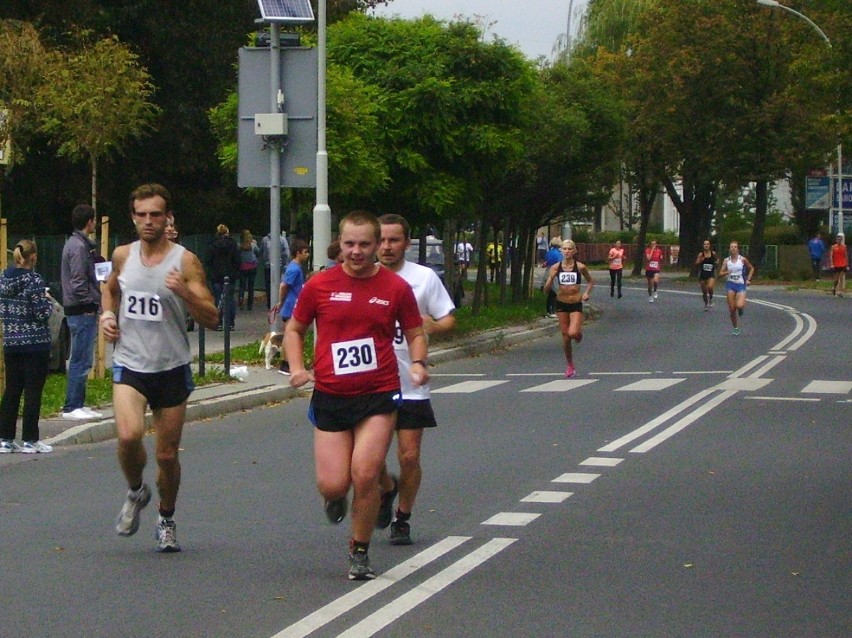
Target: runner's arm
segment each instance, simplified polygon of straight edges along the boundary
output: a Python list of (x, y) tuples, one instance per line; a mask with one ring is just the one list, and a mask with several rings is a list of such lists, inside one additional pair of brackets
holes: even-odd
[(594, 286), (594, 282), (586, 265), (581, 263), (578, 267), (581, 274), (587, 281), (587, 286), (581, 298), (583, 301), (587, 301), (590, 297), (591, 292)]
[(182, 274), (173, 271), (167, 275), (166, 286), (184, 300), (190, 315), (196, 322), (208, 329), (214, 329), (219, 323), (219, 313), (211, 293), (207, 285), (204, 270), (198, 257), (193, 253), (185, 251), (182, 260)]
[(99, 321), (100, 327), (107, 342), (114, 343), (121, 337), (117, 319), (121, 294), (118, 279), (129, 252), (128, 245), (116, 247), (112, 256), (112, 269), (108, 278), (102, 287), (102, 296), (101, 303), (102, 311)]
[(304, 344), (305, 336), (308, 326), (291, 317), (285, 327), (283, 344), (285, 351), (286, 359), (290, 367), (290, 385), (293, 387), (299, 387), (305, 384), (312, 379), (312, 375), (305, 369), (304, 362)]

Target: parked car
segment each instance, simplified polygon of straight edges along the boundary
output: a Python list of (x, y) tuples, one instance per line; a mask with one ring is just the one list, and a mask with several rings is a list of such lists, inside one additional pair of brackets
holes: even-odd
[[(445, 270), (444, 254), (442, 241), (434, 237), (428, 237), (427, 240), (426, 261), (421, 264), (429, 267), (438, 275), (442, 282), (444, 282)], [(421, 263), (419, 259), (419, 251), (420, 239), (414, 238), (406, 251), (405, 260), (417, 263)]]

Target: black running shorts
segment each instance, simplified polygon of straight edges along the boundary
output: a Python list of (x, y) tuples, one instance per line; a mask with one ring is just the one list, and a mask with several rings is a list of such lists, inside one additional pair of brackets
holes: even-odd
[(399, 410), (397, 421), (397, 430), (412, 430), (437, 427), (437, 424), (432, 406), (430, 400), (426, 399), (424, 400), (404, 400)]
[(122, 366), (113, 366), (113, 383), (131, 386), (146, 398), (151, 409), (175, 407), (185, 402), (195, 387), (190, 366), (184, 365), (167, 371), (152, 373), (137, 372)]
[(308, 412), (309, 419), (318, 430), (329, 432), (341, 432), (353, 429), (359, 423), (368, 417), (380, 414), (392, 414), (398, 410), (402, 402), (400, 390), (361, 395), (349, 397), (330, 394), (314, 389)]

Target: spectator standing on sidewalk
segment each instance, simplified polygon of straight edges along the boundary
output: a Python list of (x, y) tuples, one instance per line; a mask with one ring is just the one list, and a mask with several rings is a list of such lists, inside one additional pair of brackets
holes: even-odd
[[(219, 309), (219, 322), (215, 329), (220, 330), (224, 329), (233, 330), (235, 318), (234, 287), (238, 282), (240, 265), (239, 249), (234, 239), (230, 237), (228, 227), (223, 224), (218, 224), (216, 237), (210, 245), (207, 253), (206, 262), (211, 282), (216, 305)], [(227, 276), (231, 283), (231, 289), (229, 294), (225, 296), (225, 280)], [(230, 318), (229, 326), (222, 326), (226, 312)]]
[[(561, 238), (557, 237), (553, 237), (550, 242), (550, 247), (545, 256), (544, 265), (547, 270), (544, 275), (545, 281), (548, 277), (548, 273), (551, 268), (562, 261)], [(542, 288), (546, 295), (546, 318), (556, 318), (555, 301), (556, 303), (556, 290), (552, 287), (545, 288), (543, 283)]]
[(94, 207), (81, 203), (72, 210), (72, 220), (73, 232), (63, 247), (61, 262), (61, 281), (64, 312), (71, 335), (71, 352), (66, 376), (67, 380), (66, 395), (62, 411), (63, 418), (77, 420), (99, 418), (103, 415), (85, 406), (87, 376), (92, 367), (95, 341), (97, 330), (97, 314), (101, 299), (100, 287), (95, 274), (96, 244), (88, 237), (95, 232), (96, 221)]
[(812, 266), (816, 280), (820, 280), (821, 268), (822, 261), (827, 249), (822, 239), (820, 232), (816, 232), (814, 237), (809, 240), (807, 244)]
[[(260, 246), (260, 260), (264, 270), (264, 280), (266, 299), (266, 307), (268, 311), (271, 307), (271, 252), (273, 245), (270, 234), (268, 234), (262, 238)], [(278, 240), (278, 248), (280, 252), (280, 260), (279, 265), (282, 271), (290, 261), (290, 248), (285, 232), (282, 231)]]
[[(13, 254), (15, 265), (8, 268), (0, 279), (0, 320), (3, 324), (4, 358), (6, 377), (6, 386), (0, 404), (0, 453), (50, 453), (53, 448), (39, 440), (39, 418), (43, 388), (48, 374), (51, 342), (48, 322), (52, 311), (52, 304), (45, 287), (44, 279), (33, 270), (38, 259), (35, 242), (23, 239), (15, 246)], [(21, 396), (24, 400), (21, 447), (14, 441)]]
[(246, 229), (241, 232), (241, 241), (239, 246), (240, 256), (240, 265), (238, 303), (240, 309), (252, 310), (254, 297), (254, 285), (256, 277), (260, 249), (249, 230)]

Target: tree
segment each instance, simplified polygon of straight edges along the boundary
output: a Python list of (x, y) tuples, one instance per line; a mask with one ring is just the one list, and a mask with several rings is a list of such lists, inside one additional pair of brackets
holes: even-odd
[(91, 205), (97, 209), (97, 184), (98, 162), (107, 155), (121, 151), (121, 145), (130, 139), (139, 138), (153, 127), (160, 112), (159, 108), (149, 101), (154, 89), (147, 71), (139, 65), (137, 56), (114, 36), (85, 43), (80, 50), (72, 53), (65, 59), (62, 52), (51, 52), (51, 69), (40, 89), (39, 97), (44, 113), (41, 129), (59, 144), (58, 154), (74, 159), (87, 159), (91, 168)]
[(39, 33), (31, 24), (12, 20), (0, 20), (0, 109), (7, 111), (0, 122), (0, 149), (11, 139), (14, 151), (6, 162), (10, 165), (24, 160), (25, 148), (34, 128), (32, 124), (37, 110), (34, 98), (41, 84), (47, 69), (47, 57)]

